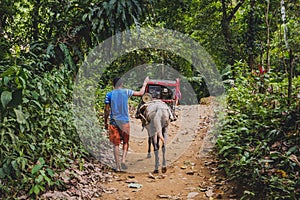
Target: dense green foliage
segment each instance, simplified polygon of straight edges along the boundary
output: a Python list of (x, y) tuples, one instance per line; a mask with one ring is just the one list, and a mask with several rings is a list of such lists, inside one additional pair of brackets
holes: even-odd
[[(0, 33), (1, 37), (0, 44), (1, 48), (0, 59), (0, 93), (1, 97), (0, 134), (0, 198), (17, 197), (23, 194), (34, 197), (53, 187), (62, 187), (60, 179), (56, 174), (66, 167), (87, 154), (81, 143), (75, 128), (72, 106), (74, 78), (80, 64), (84, 59), (86, 53), (100, 42), (110, 36), (134, 24), (138, 27), (140, 18), (144, 16), (146, 4), (136, 1), (40, 1), (21, 0), (19, 1), (0, 1)], [(119, 17), (115, 18), (115, 13), (119, 13)]]
[[(150, 1), (132, 0), (54, 0), (50, 1), (42, 0), (5, 0), (0, 2), (0, 140), (0, 198), (16, 197), (25, 194), (36, 197), (49, 188), (62, 186), (57, 173), (83, 156), (88, 155), (81, 143), (73, 122), (72, 103), (74, 82), (77, 72), (91, 50), (108, 38), (125, 30), (132, 29), (139, 31), (141, 26), (160, 27), (179, 31), (194, 39), (208, 51), (217, 64), (226, 85), (228, 111), (217, 145), (223, 168), (231, 179), (244, 181), (246, 198), (293, 199), (299, 198), (300, 181), (298, 160), (300, 160), (299, 139), (299, 109), (300, 37), (299, 12), (300, 4), (298, 0), (268, 1), (242, 0), (238, 1), (220, 0), (171, 0)], [(193, 64), (171, 52), (159, 49), (144, 49), (131, 52), (113, 62), (102, 75), (96, 95), (102, 97), (111, 88), (110, 81), (112, 77), (123, 74), (135, 66), (154, 63), (162, 64), (174, 68), (190, 82), (199, 98), (209, 95), (201, 74), (193, 68)], [(100, 97), (96, 102), (100, 123), (102, 119), (103, 101)], [(122, 33), (118, 41), (111, 41), (110, 48), (116, 47), (124, 39)], [(87, 137), (94, 137), (96, 133), (86, 131)], [(259, 73), (259, 65), (268, 72)]]
[(240, 70), (237, 72), (239, 76), (234, 83), (228, 90), (227, 102), (228, 106), (227, 115), (222, 123), (222, 132), (217, 141), (221, 165), (231, 179), (244, 183), (244, 197), (256, 199), (298, 199), (300, 196), (300, 180), (299, 173), (300, 165), (292, 157), (299, 157), (300, 153), (299, 145), (300, 141), (299, 124), (296, 126), (299, 121), (299, 100), (295, 95), (299, 95), (300, 81), (299, 77), (293, 80), (294, 90), (293, 97), (291, 101), (291, 105), (287, 105), (287, 79), (279, 79), (277, 74), (269, 73), (263, 75), (259, 75), (247, 72), (244, 64), (236, 64)]
[[(48, 188), (55, 185), (59, 185), (59, 180), (53, 175), (56, 169), (64, 168), (72, 159), (76, 160), (83, 155), (84, 151), (81, 147), (73, 122), (73, 117), (72, 112), (68, 112), (71, 108), (72, 92), (72, 81), (69, 70), (63, 68), (39, 75), (33, 73), (25, 66), (11, 66), (1, 74), (1, 81), (0, 85), (1, 89), (1, 144), (0, 148), (1, 166), (0, 170), (1, 184), (0, 188), (1, 194), (5, 194), (13, 196), (17, 195), (18, 191), (29, 191), (29, 194), (38, 194)], [(30, 64), (36, 64), (34, 61)]]

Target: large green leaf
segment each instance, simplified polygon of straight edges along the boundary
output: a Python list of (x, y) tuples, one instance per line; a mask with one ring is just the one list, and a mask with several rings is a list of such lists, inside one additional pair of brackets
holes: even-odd
[(32, 168), (31, 173), (34, 174), (38, 172), (38, 171), (42, 169), (43, 165), (42, 164), (38, 164), (36, 165)]
[(1, 102), (3, 107), (6, 108), (9, 103), (12, 99), (12, 92), (8, 91), (3, 91), (1, 94)]
[(16, 66), (12, 66), (7, 69), (7, 70), (0, 74), (0, 77), (5, 77), (3, 78), (8, 77), (16, 73), (16, 70), (17, 72), (19, 68)]
[(1, 180), (3, 177), (4, 179), (6, 175), (3, 169), (1, 167), (0, 169), (0, 176)]
[(21, 110), (15, 109), (14, 108), (15, 115), (16, 113), (17, 122), (20, 124), (25, 124), (26, 123), (26, 119), (25, 115)]

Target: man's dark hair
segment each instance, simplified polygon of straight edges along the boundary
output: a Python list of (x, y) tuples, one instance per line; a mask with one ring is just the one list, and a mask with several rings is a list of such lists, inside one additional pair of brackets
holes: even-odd
[(121, 78), (119, 77), (117, 77), (113, 79), (113, 86), (115, 87), (119, 87), (123, 82)]

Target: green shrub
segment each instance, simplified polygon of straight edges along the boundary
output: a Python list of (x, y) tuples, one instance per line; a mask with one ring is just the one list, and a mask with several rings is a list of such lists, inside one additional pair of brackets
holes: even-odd
[[(291, 126), (287, 124), (289, 118), (300, 121), (295, 117), (295, 113), (299, 107), (299, 99), (297, 96), (299, 91), (300, 81), (299, 77), (293, 79), (293, 98), (291, 99), (291, 105), (288, 105), (287, 92), (287, 80), (280, 75), (269, 73), (262, 75), (257, 75), (241, 70), (239, 72), (233, 86), (227, 88), (227, 114), (222, 125), (223, 128), (217, 142), (218, 155), (221, 161), (220, 167), (224, 169), (228, 176), (233, 179), (244, 183), (247, 189), (244, 192), (244, 198), (256, 199), (260, 198), (267, 199), (296, 199), (300, 197), (299, 165), (290, 159), (290, 156), (300, 157), (300, 134), (295, 124)], [(240, 70), (245, 68), (239, 66)], [(291, 118), (292, 112), (294, 114)]]
[(60, 182), (55, 173), (66, 167), (69, 163), (83, 155), (85, 151), (81, 146), (73, 121), (72, 106), (72, 92), (73, 82), (71, 73), (64, 67), (40, 74), (36, 74), (32, 68), (27, 66), (10, 66), (0, 76), (1, 111), (0, 120), (0, 176), (1, 180), (0, 189), (0, 198), (16, 197), (24, 193), (32, 195), (38, 195), (47, 189), (60, 185)]

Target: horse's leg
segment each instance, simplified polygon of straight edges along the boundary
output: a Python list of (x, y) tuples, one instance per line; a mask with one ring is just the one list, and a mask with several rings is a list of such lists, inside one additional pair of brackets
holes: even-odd
[(148, 136), (148, 151), (147, 158), (151, 158), (151, 138), (152, 137)]
[[(166, 160), (166, 155), (165, 157), (166, 151), (166, 147), (165, 143), (163, 143), (162, 148), (163, 161), (162, 162), (162, 173), (166, 173), (167, 169)], [(167, 139), (167, 127), (164, 127), (162, 131), (163, 132), (164, 140), (165, 142)]]
[(158, 142), (157, 144), (158, 138), (156, 136), (152, 136), (151, 139), (152, 139), (152, 143), (154, 148), (155, 162), (155, 166), (154, 173), (158, 173), (159, 172), (158, 167), (159, 169), (159, 149)]

